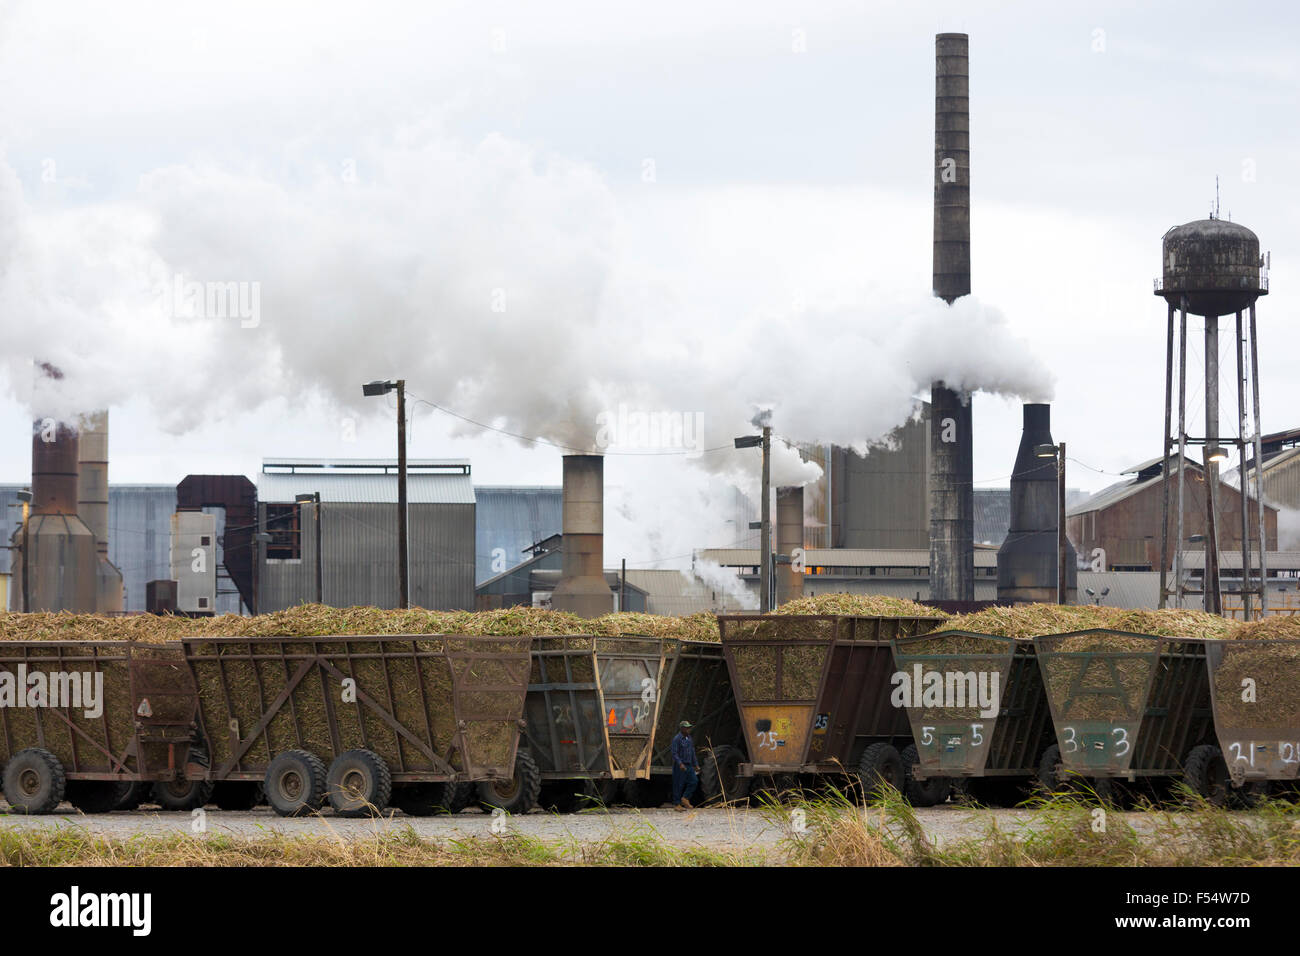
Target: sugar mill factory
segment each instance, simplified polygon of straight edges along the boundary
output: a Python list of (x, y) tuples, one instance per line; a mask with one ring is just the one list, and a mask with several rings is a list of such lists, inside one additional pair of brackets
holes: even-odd
[[(542, 605), (590, 617), (618, 609), (661, 614), (766, 609), (803, 595), (840, 592), (912, 598), (952, 610), (1002, 603), (1098, 603), (1120, 608), (1197, 607), (1235, 617), (1300, 608), (1300, 552), (1279, 549), (1279, 514), (1300, 509), (1300, 427), (1265, 433), (1261, 422), (1256, 305), (1268, 292), (1267, 256), (1251, 229), (1212, 216), (1172, 227), (1163, 237), (1155, 293), (1166, 301), (1168, 314), (1163, 443), (1109, 487), (1089, 495), (1068, 486), (1069, 456), (1046, 403), (1024, 403), (1021, 428), (1005, 488), (977, 488), (973, 465), (976, 423), (969, 392), (935, 380), (914, 415), (866, 453), (797, 435), (782, 436), (822, 470), (816, 482), (769, 488), (765, 471), (760, 496), (735, 495), (735, 541), (698, 540), (688, 570), (648, 567), (606, 548), (604, 459), (600, 454), (556, 453), (553, 485), (477, 485), (469, 459), (407, 458), (400, 383), (375, 383), (375, 394), (399, 391), (399, 453), (396, 459), (292, 458), (268, 454), (258, 474), (190, 474), (177, 484), (110, 484), (109, 412), (89, 409), (74, 422), (54, 420), (34, 407), (31, 480), (0, 485), (10, 536), (0, 562), (5, 606), (12, 610), (121, 613), (257, 614), (309, 603), (450, 610)], [(950, 305), (971, 292), (971, 168), (968, 38), (945, 32), (935, 42), (932, 292)], [(1203, 317), (1205, 421), (1187, 420), (1188, 316)], [(1236, 330), (1235, 395), (1220, 416), (1219, 323)], [(775, 435), (748, 435), (752, 466), (757, 472)], [(728, 590), (697, 571), (720, 567), (738, 583)], [(38, 363), (34, 375), (58, 379), (61, 370)]]

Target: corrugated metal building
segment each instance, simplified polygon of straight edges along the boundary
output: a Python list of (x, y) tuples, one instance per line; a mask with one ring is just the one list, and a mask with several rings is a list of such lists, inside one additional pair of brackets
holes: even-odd
[[(1126, 471), (1135, 477), (1115, 483), (1085, 500), (1067, 507), (1067, 534), (1085, 564), (1093, 560), (1095, 549), (1103, 550), (1106, 570), (1140, 571), (1159, 570), (1161, 550), (1160, 540), (1163, 502), (1162, 482), (1163, 458), (1153, 458)], [(1219, 483), (1218, 536), (1220, 552), (1240, 551), (1242, 494), (1228, 483)], [(1185, 478), (1184, 537), (1205, 534), (1206, 491), (1203, 467), (1188, 459)], [(1178, 480), (1175, 475), (1169, 486), (1170, 508), (1170, 546), (1168, 551), (1171, 567), (1176, 526)], [(1277, 509), (1265, 504), (1266, 543), (1270, 550), (1277, 548)], [(1252, 495), (1249, 519), (1252, 530), (1258, 527), (1258, 513)]]
[[(517, 565), (477, 585), (474, 591), (477, 610), (490, 610), (515, 606), (549, 606), (551, 592), (555, 589), (561, 575), (563, 559), (560, 536), (556, 535), (535, 544), (536, 552)], [(632, 581), (634, 572), (629, 571), (626, 589), (622, 587), (620, 570), (605, 569), (604, 576), (610, 590), (610, 612), (617, 611), (621, 600), (624, 610), (631, 612), (645, 612), (649, 609), (647, 592)]]
[[(176, 489), (174, 485), (148, 484), (109, 484), (109, 558), (122, 572), (125, 596), (124, 609), (129, 612), (145, 611), (146, 585), (149, 580), (166, 579), (170, 576), (170, 521), (176, 507)], [(21, 509), (10, 505), (18, 505), (17, 492), (29, 486), (24, 483), (0, 484), (0, 511), (7, 535), (21, 524)], [(228, 578), (223, 575), (218, 582), (217, 613), (239, 613), (239, 598)], [(224, 530), (224, 516), (219, 509), (204, 509), (216, 515), (218, 543)], [(10, 566), (10, 551), (0, 549), (0, 573), (7, 573)], [(15, 586), (10, 592), (15, 610), (21, 599), (21, 591)]]
[[(258, 478), (258, 527), (271, 538), (260, 543), (257, 577), (259, 611), (267, 612), (315, 600), (317, 542), (312, 504), (295, 502), (296, 495), (321, 494), (322, 600), (332, 606), (372, 605), (389, 609), (398, 606), (397, 515), (397, 464), (391, 460), (267, 459)], [(408, 460), (409, 595), (412, 606), (441, 610), (474, 608), (475, 540), (475, 493), (467, 460), (414, 460)]]
[[(920, 549), (808, 549), (805, 556), (807, 571), (803, 584), (804, 597), (822, 593), (877, 594), (917, 600), (929, 600), (929, 551)], [(696, 559), (739, 569), (741, 579), (757, 591), (758, 567), (761, 559), (759, 549), (707, 549), (696, 552)], [(975, 547), (975, 601), (996, 601), (997, 581), (997, 552), (995, 548)]]
[(562, 500), (561, 487), (553, 486), (475, 486), (475, 582), (477, 586), (510, 569), (520, 562), (533, 544), (562, 531)]

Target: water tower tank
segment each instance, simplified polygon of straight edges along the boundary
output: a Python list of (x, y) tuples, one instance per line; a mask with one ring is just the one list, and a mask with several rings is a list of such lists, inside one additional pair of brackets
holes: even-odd
[(1258, 238), (1251, 230), (1237, 223), (1211, 218), (1173, 227), (1163, 236), (1163, 276), (1156, 291), (1178, 309), (1185, 298), (1187, 313), (1204, 316), (1223, 316), (1247, 309), (1259, 295), (1267, 295), (1267, 278), (1263, 273)]

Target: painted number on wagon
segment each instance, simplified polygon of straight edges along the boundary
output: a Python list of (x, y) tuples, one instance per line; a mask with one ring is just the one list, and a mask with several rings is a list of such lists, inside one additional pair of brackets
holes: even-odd
[(972, 733), (971, 744), (974, 746), (978, 746), (983, 743), (984, 739), (983, 735), (979, 732), (982, 730), (983, 724), (981, 723), (971, 723), (971, 729)]
[(758, 743), (759, 749), (777, 749), (777, 735), (775, 731), (760, 732), (758, 734)]
[(933, 726), (922, 726), (921, 741), (922, 745), (927, 746), (931, 745), (934, 741), (933, 731), (937, 728)]

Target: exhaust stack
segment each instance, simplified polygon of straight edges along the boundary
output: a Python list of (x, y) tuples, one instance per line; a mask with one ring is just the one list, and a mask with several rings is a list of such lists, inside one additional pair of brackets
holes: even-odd
[(777, 489), (776, 509), (776, 545), (779, 556), (776, 573), (776, 601), (778, 606), (803, 596), (803, 574), (794, 570), (791, 561), (794, 550), (804, 548), (804, 490), (802, 486), (785, 486)]
[(563, 459), (562, 518), (563, 571), (552, 597), (552, 608), (587, 617), (598, 617), (614, 610), (613, 593), (605, 579), (603, 567), (603, 455), (566, 455)]
[(108, 558), (109, 503), (108, 494), (108, 416), (106, 409), (82, 416), (78, 440), (77, 513), (96, 539), (96, 610), (100, 613), (121, 613), (124, 608), (122, 573)]
[[(1034, 452), (1038, 445), (1054, 445), (1050, 429), (1050, 404), (1024, 404), (1023, 409), (1024, 426), (1011, 480), (1009, 533), (998, 552), (998, 600), (1020, 603), (1055, 603), (1057, 599), (1057, 571), (1059, 514), (1057, 469), (1053, 459), (1038, 458)], [(1077, 567), (1075, 551), (1066, 539), (1066, 593), (1064, 603), (1073, 605), (1077, 590)]]
[[(20, 548), (21, 559), (13, 565), (16, 599), (13, 606), (22, 610), (92, 612), (96, 610), (96, 571), (97, 559), (95, 535), (78, 516), (78, 434), (72, 426), (47, 416), (34, 420), (32, 438), (32, 504), (26, 530), (19, 528), (11, 542)], [(57, 380), (62, 377), (58, 370), (41, 363), (36, 384), (38, 397), (45, 378)]]
[[(965, 33), (936, 35), (936, 65), (933, 272), (933, 292), (949, 304), (970, 292), (969, 94), (968, 37)], [(933, 600), (974, 601), (973, 441), (970, 393), (950, 389), (940, 380), (932, 384), (930, 415), (930, 595)]]

